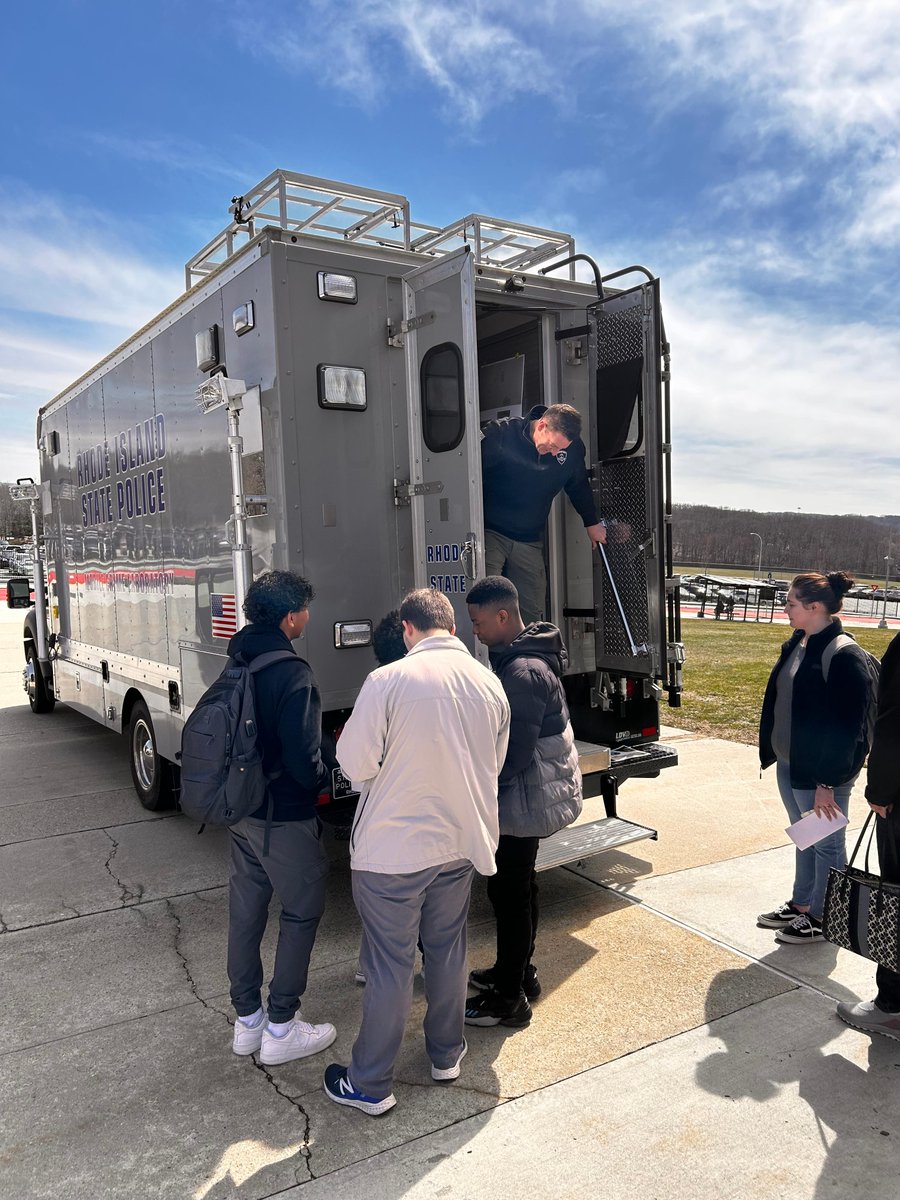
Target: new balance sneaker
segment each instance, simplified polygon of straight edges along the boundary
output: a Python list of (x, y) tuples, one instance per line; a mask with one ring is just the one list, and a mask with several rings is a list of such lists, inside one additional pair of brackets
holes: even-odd
[(808, 914), (804, 913), (797, 916), (785, 927), (778, 930), (775, 935), (775, 940), (781, 943), (800, 944), (809, 944), (823, 940), (823, 932), (821, 923)]
[[(469, 975), (469, 985), (480, 991), (494, 990), (496, 981), (496, 967), (491, 967), (484, 969), (471, 971)], [(528, 963), (525, 968), (523, 979), (523, 990), (526, 997), (530, 1002), (536, 999), (541, 995), (542, 988), (537, 975), (536, 969), (532, 963)]]
[(894, 1013), (886, 1012), (876, 1006), (874, 1000), (856, 1003), (842, 1002), (837, 1005), (837, 1015), (846, 1023), (864, 1032), (875, 1033), (900, 1041), (900, 1012)]
[(790, 900), (785, 902), (778, 908), (772, 911), (758, 915), (757, 920), (757, 926), (765, 928), (781, 929), (791, 924), (794, 919), (801, 914)]
[(437, 1081), (451, 1081), (456, 1079), (460, 1076), (461, 1070), (460, 1063), (467, 1053), (468, 1048), (467, 1043), (464, 1038), (462, 1049), (457, 1058), (454, 1064), (446, 1068), (439, 1068), (432, 1063), (431, 1070), (432, 1078)]
[(359, 962), (358, 961), (355, 971), (355, 983), (361, 985), (366, 985), (366, 976)]
[(260, 1052), (260, 1062), (267, 1065), (274, 1065), (314, 1055), (332, 1044), (336, 1037), (335, 1027), (329, 1023), (315, 1025), (303, 1021), (295, 1016), (288, 1031), (282, 1037), (277, 1037), (270, 1032), (267, 1026), (262, 1036)]
[(381, 1116), (395, 1106), (396, 1100), (393, 1094), (380, 1099), (366, 1095), (355, 1088), (349, 1079), (348, 1068), (337, 1064), (330, 1064), (326, 1069), (324, 1075), (324, 1089), (329, 1098), (338, 1104), (355, 1108), (372, 1116)]
[(532, 1018), (531, 1007), (523, 992), (515, 1001), (507, 1000), (491, 989), (467, 1001), (465, 1011), (465, 1024), (472, 1026), (494, 1026), (499, 1024), (515, 1028), (528, 1026)]
[(240, 1018), (236, 1019), (234, 1026), (232, 1052), (243, 1057), (259, 1051), (266, 1026), (266, 1014), (261, 1008), (256, 1015), (257, 1019), (255, 1024), (249, 1024)]

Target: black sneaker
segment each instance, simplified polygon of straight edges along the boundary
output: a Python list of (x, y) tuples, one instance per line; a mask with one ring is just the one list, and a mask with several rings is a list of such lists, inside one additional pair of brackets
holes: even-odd
[(757, 920), (757, 926), (765, 928), (781, 929), (791, 924), (793, 920), (801, 914), (790, 900), (785, 902), (776, 910), (758, 915)]
[(525, 1027), (530, 1023), (532, 1016), (531, 1007), (523, 992), (515, 1001), (507, 1000), (491, 989), (467, 1001), (465, 1011), (465, 1024), (476, 1026), (494, 1026), (498, 1024), (514, 1028)]
[(823, 940), (824, 935), (821, 922), (805, 913), (798, 915), (787, 927), (777, 930), (775, 940), (781, 943), (800, 944), (809, 944)]
[[(494, 990), (495, 984), (495, 967), (470, 971), (469, 980), (469, 985), (480, 991)], [(523, 990), (526, 997), (529, 1001), (536, 1000), (541, 994), (542, 990), (535, 967), (532, 963), (528, 963), (525, 968), (523, 980)]]

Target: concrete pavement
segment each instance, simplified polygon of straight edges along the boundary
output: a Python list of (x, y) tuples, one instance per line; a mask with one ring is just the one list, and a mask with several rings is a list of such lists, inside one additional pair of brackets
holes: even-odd
[[(461, 1080), (449, 1086), (432, 1085), (421, 1039), (422, 987), (416, 981), (413, 1014), (397, 1066), (397, 1108), (379, 1121), (331, 1105), (320, 1089), (325, 1062), (346, 1060), (358, 1026), (360, 991), (353, 983), (359, 928), (350, 898), (345, 844), (333, 843), (328, 907), (316, 948), (303, 1014), (336, 1023), (339, 1040), (324, 1056), (271, 1068), (232, 1056), (225, 970), (225, 838), (219, 830), (197, 835), (182, 816), (145, 813), (131, 793), (124, 742), (61, 706), (45, 717), (31, 714), (20, 686), (19, 614), (0, 608), (0, 945), (2, 952), (0, 1194), (13, 1200), (141, 1200), (384, 1197), (581, 1196), (594, 1190), (614, 1200), (678, 1197), (895, 1198), (900, 1130), (900, 1044), (851, 1031), (834, 1017), (834, 999), (872, 994), (872, 966), (831, 946), (780, 947), (753, 917), (788, 894), (792, 863), (773, 777), (760, 778), (751, 748), (677, 732), (682, 765), (654, 781), (630, 781), (621, 792), (622, 815), (658, 827), (661, 838), (541, 875), (543, 914), (537, 961), (545, 991), (527, 1030), (472, 1029)], [(477, 883), (470, 922), (470, 959), (474, 965), (490, 962), (493, 930), (483, 884)]]

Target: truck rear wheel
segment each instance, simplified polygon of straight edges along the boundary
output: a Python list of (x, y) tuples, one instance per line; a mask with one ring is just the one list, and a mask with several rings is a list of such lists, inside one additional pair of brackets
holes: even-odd
[(55, 705), (56, 699), (48, 688), (42, 672), (35, 647), (29, 644), (26, 650), (26, 665), (25, 672), (26, 688), (31, 709), (34, 713), (41, 714), (51, 712)]
[(129, 726), (130, 765), (134, 788), (143, 807), (152, 812), (174, 806), (174, 792), (172, 774), (169, 764), (159, 755), (152, 721), (146, 704), (139, 699), (132, 709)]

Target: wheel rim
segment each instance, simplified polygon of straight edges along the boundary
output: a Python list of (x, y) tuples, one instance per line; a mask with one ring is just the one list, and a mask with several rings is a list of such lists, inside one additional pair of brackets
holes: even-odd
[(32, 707), (36, 701), (36, 681), (35, 662), (33, 656), (29, 655), (24, 671), (25, 681), (25, 689)]
[(143, 791), (148, 792), (152, 789), (156, 772), (156, 757), (151, 730), (148, 723), (141, 717), (135, 724), (132, 736), (132, 749), (135, 772), (139, 785)]

